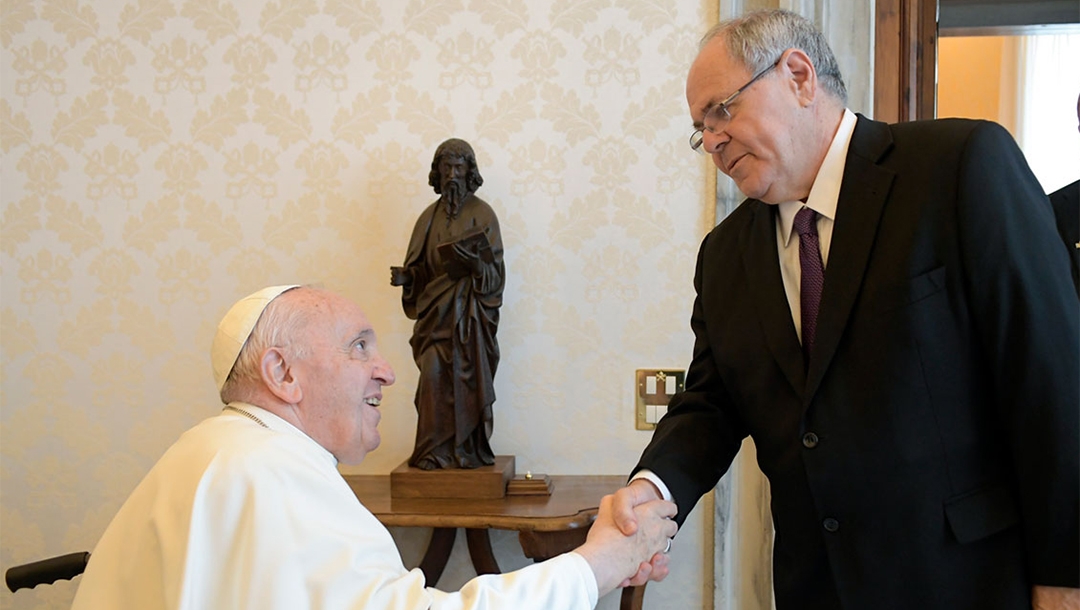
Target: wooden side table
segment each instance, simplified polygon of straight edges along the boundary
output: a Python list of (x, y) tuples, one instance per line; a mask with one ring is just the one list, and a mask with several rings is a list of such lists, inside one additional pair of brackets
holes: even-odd
[[(465, 528), (470, 557), (478, 574), (500, 573), (490, 542), (488, 531), (494, 529), (517, 531), (524, 555), (535, 561), (542, 561), (571, 550), (584, 543), (588, 530), (596, 516), (600, 499), (626, 484), (623, 476), (594, 476), (552, 475), (553, 493), (549, 496), (508, 496), (497, 499), (419, 499), (390, 497), (390, 475), (345, 475), (345, 479), (364, 506), (385, 526), (434, 528), (432, 538), (420, 566), (430, 586), (435, 586), (447, 563), (458, 528)], [(644, 586), (623, 589), (620, 610), (642, 610)]]

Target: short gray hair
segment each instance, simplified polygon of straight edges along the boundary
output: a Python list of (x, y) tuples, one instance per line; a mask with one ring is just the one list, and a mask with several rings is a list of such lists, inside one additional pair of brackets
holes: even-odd
[(220, 392), (221, 399), (225, 404), (238, 400), (243, 401), (249, 394), (250, 384), (261, 380), (261, 359), (266, 350), (275, 347), (283, 349), (290, 358), (301, 359), (307, 355), (307, 345), (298, 342), (298, 334), (310, 322), (312, 313), (310, 308), (301, 307), (291, 302), (296, 293), (320, 289), (306, 284), (288, 291), (269, 303), (261, 314), (250, 335), (242, 348), (230, 373)]
[(842, 103), (847, 103), (847, 91), (836, 60), (823, 34), (807, 19), (793, 12), (782, 10), (753, 11), (741, 17), (720, 22), (706, 33), (701, 42), (702, 48), (714, 38), (722, 37), (732, 58), (742, 63), (752, 74), (764, 69), (779, 59), (786, 49), (796, 48), (805, 52), (813, 64), (822, 87)]

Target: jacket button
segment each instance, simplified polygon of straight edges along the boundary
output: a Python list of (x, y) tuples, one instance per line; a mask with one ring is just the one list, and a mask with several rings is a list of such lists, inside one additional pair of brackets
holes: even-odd
[(825, 530), (831, 533), (838, 531), (840, 525), (838, 520), (832, 517), (823, 519), (823, 526)]
[(804, 446), (809, 449), (812, 449), (816, 447), (819, 441), (818, 436), (812, 432), (807, 432), (802, 438), (802, 442)]

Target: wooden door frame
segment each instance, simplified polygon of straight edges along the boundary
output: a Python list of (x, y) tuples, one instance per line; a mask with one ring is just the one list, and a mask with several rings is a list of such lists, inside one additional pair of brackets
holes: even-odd
[(934, 118), (936, 113), (937, 26), (938, 0), (876, 0), (875, 22), (874, 77), (874, 119), (890, 123)]

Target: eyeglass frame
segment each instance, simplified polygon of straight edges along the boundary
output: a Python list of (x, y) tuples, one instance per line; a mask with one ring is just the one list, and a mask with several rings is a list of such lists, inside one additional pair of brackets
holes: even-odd
[(705, 130), (715, 135), (718, 131), (708, 126), (707, 119), (716, 112), (727, 117), (722, 121), (725, 125), (732, 119), (727, 107), (743, 92), (773, 69), (777, 67), (783, 59), (783, 53), (777, 60), (757, 73), (745, 84), (737, 89), (725, 99), (709, 108), (702, 120), (703, 127), (694, 131), (689, 138), (689, 144), (692, 150), (700, 154), (706, 154), (703, 147)]

